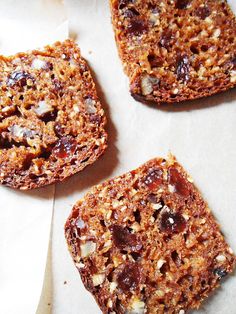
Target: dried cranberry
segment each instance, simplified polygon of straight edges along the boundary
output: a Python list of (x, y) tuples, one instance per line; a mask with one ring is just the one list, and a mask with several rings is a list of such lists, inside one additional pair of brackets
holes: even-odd
[(63, 127), (59, 122), (55, 122), (54, 130), (56, 134), (56, 135), (60, 137), (64, 135), (64, 131)]
[(148, 4), (148, 8), (152, 13), (156, 14), (154, 13), (160, 13), (161, 11), (159, 7), (158, 8), (157, 4), (148, 3), (150, 4)]
[(154, 54), (149, 54), (148, 56), (148, 60), (150, 64), (151, 68), (160, 67), (163, 65), (163, 61), (161, 57), (159, 57)]
[(95, 114), (91, 114), (89, 117), (90, 122), (94, 124), (99, 125), (101, 123), (102, 117), (99, 115)]
[(48, 70), (52, 71), (53, 69), (53, 64), (50, 62), (46, 62), (46, 70)]
[(130, 3), (133, 3), (133, 0), (119, 0), (118, 3), (119, 1), (118, 8), (118, 9), (122, 10), (123, 9)]
[(132, 18), (136, 16), (139, 16), (140, 15), (138, 11), (134, 8), (130, 8), (126, 10), (125, 9), (124, 16), (124, 17), (128, 18)]
[(23, 87), (27, 85), (27, 80), (29, 79), (33, 80), (33, 77), (29, 74), (24, 71), (20, 72), (14, 72), (9, 76), (7, 81), (7, 85), (11, 87), (15, 85), (17, 85), (21, 87)]
[(160, 229), (162, 232), (173, 233), (178, 233), (183, 231), (186, 227), (186, 221), (182, 215), (178, 213), (174, 213), (168, 212), (167, 211), (163, 213), (160, 220)]
[(41, 120), (45, 122), (46, 123), (50, 121), (54, 121), (56, 120), (58, 111), (54, 108), (54, 110), (46, 113), (42, 115)]
[(58, 93), (60, 97), (61, 96), (63, 95), (63, 86), (62, 81), (61, 83), (58, 79), (54, 78), (53, 80), (52, 78), (52, 82), (54, 86), (53, 90), (57, 95)]
[(144, 183), (148, 186), (148, 188), (152, 190), (156, 188), (160, 185), (162, 184), (163, 171), (160, 169), (152, 169), (144, 179)]
[(131, 20), (128, 26), (127, 30), (128, 34), (135, 35), (140, 35), (146, 31), (147, 31), (147, 26), (145, 22), (141, 19), (136, 19), (138, 18)]
[(183, 9), (188, 8), (186, 7), (190, 4), (191, 0), (176, 0), (176, 8), (179, 9)]
[(147, 199), (150, 203), (157, 204), (158, 203), (157, 196), (156, 195), (151, 193), (151, 194), (148, 195)]
[(203, 20), (207, 18), (211, 13), (211, 12), (208, 6), (202, 6), (204, 7), (200, 7), (195, 10), (195, 12), (196, 16), (197, 16)]
[(119, 288), (123, 290), (124, 292), (128, 292), (137, 288), (141, 280), (141, 272), (140, 267), (138, 263), (130, 263), (128, 264), (127, 264), (121, 272), (121, 273), (118, 274), (117, 281)]
[(177, 63), (176, 72), (178, 80), (183, 80), (181, 81), (185, 82), (189, 81), (190, 77), (190, 73), (189, 75), (190, 68), (189, 59), (187, 55), (183, 55), (185, 56), (179, 56), (177, 59)]
[(188, 197), (190, 193), (186, 180), (184, 178), (179, 172), (176, 168), (171, 167), (168, 171), (168, 179), (170, 184), (174, 186), (177, 193), (184, 197)]
[(173, 35), (172, 31), (167, 29), (168, 30), (164, 30), (160, 38), (160, 46), (161, 46), (167, 49), (168, 48), (172, 45), (174, 39), (174, 35)]
[(225, 269), (219, 268), (215, 268), (217, 269), (214, 269), (213, 273), (217, 276), (218, 276), (219, 279), (221, 279), (227, 275), (228, 273)]
[(134, 251), (139, 251), (142, 247), (142, 245), (137, 238), (138, 237), (134, 234), (131, 234), (127, 228), (123, 228), (122, 226), (118, 225), (113, 225), (111, 228), (113, 241), (116, 247), (122, 250), (123, 249)]
[(58, 141), (53, 150), (53, 154), (57, 157), (62, 158), (66, 158), (71, 156), (75, 153), (77, 144), (76, 140), (72, 137), (70, 136), (67, 136), (63, 137)]

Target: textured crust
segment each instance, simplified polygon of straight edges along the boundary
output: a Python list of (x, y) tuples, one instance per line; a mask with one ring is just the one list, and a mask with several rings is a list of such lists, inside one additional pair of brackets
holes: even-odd
[(198, 0), (110, 0), (112, 19), (118, 50), (123, 63), (124, 69), (130, 80), (130, 90), (133, 97), (138, 101), (156, 103), (169, 103), (195, 99), (212, 95), (230, 89), (236, 85), (236, 19), (226, 1)]
[(64, 42), (58, 42), (41, 50), (36, 50), (8, 57), (0, 56), (0, 183), (14, 188), (27, 189), (36, 188), (62, 180), (82, 170), (88, 165), (96, 161), (106, 148), (107, 144), (107, 135), (104, 129), (106, 122), (105, 116), (97, 95), (94, 83), (86, 62), (81, 56), (79, 48), (71, 39)]
[(235, 258), (231, 248), (226, 244), (218, 225), (205, 202), (187, 174), (172, 155), (168, 160), (160, 159), (153, 159), (135, 170), (97, 186), (75, 205), (72, 212), (65, 225), (65, 234), (70, 252), (79, 271), (85, 287), (93, 294), (103, 313), (110, 314), (145, 314), (178, 313), (182, 314), (189, 309), (198, 308), (204, 299), (219, 285), (222, 278), (233, 270), (235, 263)]

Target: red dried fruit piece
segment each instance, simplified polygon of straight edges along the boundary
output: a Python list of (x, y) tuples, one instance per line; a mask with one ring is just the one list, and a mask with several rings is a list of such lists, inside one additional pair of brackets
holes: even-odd
[(17, 85), (21, 87), (23, 87), (27, 85), (27, 80), (29, 79), (33, 80), (33, 77), (29, 74), (24, 71), (18, 71), (10, 74), (7, 81), (7, 85), (11, 87), (15, 85)]
[(186, 227), (186, 221), (182, 215), (178, 213), (174, 213), (168, 212), (167, 211), (163, 213), (160, 220), (160, 229), (162, 232), (166, 232), (170, 234), (175, 233), (183, 232)]
[(130, 3), (133, 3), (133, 0), (119, 0), (118, 3), (118, 9), (122, 10), (123, 9)]
[(221, 279), (227, 275), (228, 273), (225, 269), (219, 268), (215, 268), (217, 269), (214, 269), (213, 273), (220, 279)]
[(174, 38), (175, 38), (174, 35), (171, 30), (167, 29), (165, 30), (164, 30), (160, 38), (160, 45), (165, 48), (167, 49), (168, 48), (172, 45)]
[(140, 15), (138, 11), (134, 8), (130, 8), (126, 10), (125, 9), (124, 16), (127, 18), (135, 18), (133, 17), (138, 16)]
[(140, 35), (146, 31), (147, 31), (148, 28), (145, 22), (141, 19), (136, 18), (136, 19), (131, 20), (127, 28), (127, 32), (131, 35)]
[(129, 232), (130, 231), (126, 229), (119, 225), (113, 225), (111, 228), (112, 232), (112, 236), (113, 240), (114, 243), (117, 248), (122, 249), (133, 251), (138, 251), (142, 248), (142, 244), (138, 240), (136, 235)]
[(158, 202), (157, 196), (156, 195), (151, 193), (151, 194), (148, 195), (147, 199), (150, 203), (157, 204)]
[(66, 137), (63, 137), (58, 141), (53, 150), (53, 154), (57, 157), (62, 158), (67, 158), (71, 156), (75, 153), (77, 145), (77, 143), (75, 139), (73, 137), (69, 136), (64, 136)]
[(46, 62), (46, 64), (45, 69), (48, 70), (52, 71), (53, 69), (53, 64), (50, 62)]
[(57, 136), (61, 137), (62, 135), (63, 137), (64, 131), (63, 126), (58, 122), (55, 122), (54, 130)]
[(149, 189), (153, 190), (154, 189), (158, 187), (158, 186), (162, 184), (163, 173), (162, 169), (154, 169), (149, 172), (149, 174), (145, 177), (144, 181), (145, 185), (147, 185)]
[(123, 290), (123, 292), (128, 292), (137, 288), (141, 280), (141, 272), (140, 267), (138, 263), (130, 263), (128, 264), (127, 264), (121, 272), (121, 273), (118, 274), (117, 281), (119, 288)]
[(179, 172), (176, 168), (171, 167), (168, 171), (168, 177), (169, 183), (175, 187), (176, 192), (180, 195), (184, 197), (188, 197), (190, 193), (187, 182), (186, 181), (182, 175)]
[(181, 81), (185, 82), (189, 81), (190, 77), (190, 68), (189, 59), (187, 55), (183, 55), (185, 56), (179, 56), (177, 59), (176, 73), (177, 75), (178, 80), (183, 80)]
[(46, 123), (50, 121), (54, 121), (56, 120), (58, 111), (54, 108), (54, 110), (46, 113), (42, 115), (41, 120), (45, 122)]
[(177, 9), (183, 9), (188, 8), (186, 7), (190, 4), (191, 0), (176, 0), (176, 5), (175, 5)]
[(195, 12), (196, 16), (197, 16), (203, 20), (207, 18), (211, 13), (211, 11), (208, 6), (202, 6), (204, 7), (200, 7), (195, 10)]
[(148, 56), (148, 60), (150, 64), (151, 68), (160, 67), (163, 65), (163, 61), (161, 57), (159, 57), (154, 54), (149, 54)]
[(54, 86), (53, 85), (52, 91), (56, 94), (60, 96), (64, 95), (63, 94), (63, 86), (62, 82), (55, 78), (51, 80), (53, 81), (52, 82)]
[(160, 13), (161, 11), (158, 5), (156, 4), (148, 3), (148, 9), (153, 13)]
[(102, 119), (100, 115), (95, 114), (91, 114), (89, 117), (90, 122), (94, 124), (99, 125), (101, 123)]

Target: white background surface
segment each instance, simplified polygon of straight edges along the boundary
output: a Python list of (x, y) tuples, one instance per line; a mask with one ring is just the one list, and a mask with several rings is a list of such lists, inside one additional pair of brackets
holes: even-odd
[[(98, 307), (90, 294), (84, 289), (77, 271), (67, 250), (64, 235), (64, 224), (74, 203), (89, 190), (92, 185), (135, 168), (147, 160), (156, 156), (166, 156), (170, 150), (188, 171), (194, 179), (196, 184), (202, 192), (220, 223), (228, 241), (236, 252), (235, 228), (236, 211), (236, 90), (219, 95), (203, 100), (196, 101), (182, 105), (164, 107), (155, 109), (134, 101), (128, 93), (128, 81), (123, 72), (115, 44), (114, 39), (107, 0), (65, 0), (70, 21), (70, 33), (72, 37), (76, 36), (83, 55), (88, 61), (95, 74), (100, 96), (108, 117), (109, 147), (104, 156), (94, 164), (65, 182), (56, 186), (56, 193), (53, 222), (52, 241), (50, 248), (42, 297), (37, 314), (100, 314)], [(236, 275), (227, 278), (222, 286), (204, 305), (200, 311), (193, 313), (220, 314), (236, 314), (235, 300), (236, 296)], [(27, 290), (21, 291), (22, 305), (26, 304), (32, 296)], [(33, 314), (26, 310), (13, 313), (22, 314)], [(230, 1), (236, 10), (235, 0)]]

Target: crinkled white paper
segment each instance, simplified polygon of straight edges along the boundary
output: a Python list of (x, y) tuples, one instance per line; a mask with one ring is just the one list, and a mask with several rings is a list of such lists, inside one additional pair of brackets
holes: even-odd
[[(43, 284), (50, 232), (52, 212), (53, 208), (54, 186), (52, 186), (32, 191), (16, 191), (6, 187), (0, 186), (0, 314), (34, 314), (37, 309)], [(37, 0), (0, 0), (0, 54), (13, 54), (17, 52), (44, 46), (59, 40), (65, 39), (68, 35), (68, 26), (66, 22), (65, 11), (64, 7), (61, 1)]]
[[(109, 147), (104, 156), (93, 165), (64, 183), (57, 186), (53, 232), (53, 314), (97, 314), (101, 313), (93, 298), (85, 289), (82, 284), (78, 273), (67, 250), (63, 232), (64, 223), (69, 214), (73, 204), (88, 191), (92, 185), (135, 168), (147, 160), (156, 156), (166, 156), (170, 150), (189, 172), (202, 192), (220, 223), (229, 243), (236, 250), (235, 232), (236, 210), (236, 91), (234, 90), (206, 99), (168, 107), (152, 108), (137, 102), (133, 100), (128, 91), (128, 80), (123, 72), (121, 63), (118, 56), (110, 20), (109, 1), (97, 0), (66, 0), (71, 23), (71, 35), (77, 34), (77, 40), (81, 48), (83, 56), (88, 60), (94, 71), (94, 75), (101, 89), (100, 93), (109, 121), (108, 129), (110, 138)], [(209, 299), (197, 313), (218, 314), (236, 314), (235, 300), (236, 296), (236, 275), (227, 278), (220, 289)], [(236, 11), (235, 0), (230, 1)]]

